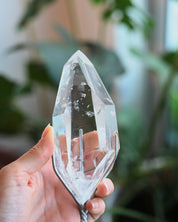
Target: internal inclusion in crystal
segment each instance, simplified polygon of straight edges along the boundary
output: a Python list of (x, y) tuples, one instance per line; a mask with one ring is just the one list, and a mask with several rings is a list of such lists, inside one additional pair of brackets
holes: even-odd
[(53, 125), (55, 132), (55, 149), (53, 159), (55, 170), (60, 178), (79, 204), (83, 205), (88, 199), (90, 199), (98, 183), (109, 171), (113, 162), (117, 155), (119, 147), (115, 107), (93, 65), (82, 52), (77, 51), (69, 60), (65, 65), (63, 71), (57, 96), (53, 116)]

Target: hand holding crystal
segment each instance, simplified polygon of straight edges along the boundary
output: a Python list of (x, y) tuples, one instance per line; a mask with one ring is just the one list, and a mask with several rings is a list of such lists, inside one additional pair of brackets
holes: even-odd
[[(85, 133), (83, 136), (83, 156), (84, 156), (83, 160), (83, 164), (84, 172), (86, 176), (91, 174), (94, 170), (96, 165), (98, 165), (98, 161), (99, 163), (105, 155), (107, 153), (105, 152), (100, 152), (102, 151), (98, 149), (99, 145), (98, 135), (97, 131), (90, 131), (92, 132)], [(81, 164), (80, 157), (80, 138), (78, 137), (76, 138), (74, 138), (71, 142), (71, 148), (72, 158), (76, 161), (73, 163), (76, 170), (77, 168), (79, 172), (80, 168), (80, 162)], [(61, 152), (62, 160), (65, 166), (65, 168), (67, 168), (68, 160), (68, 156), (66, 135), (64, 134), (59, 136), (59, 145), (61, 149)]]
[[(0, 172), (0, 221), (3, 222), (50, 222), (68, 221), (66, 222), (80, 222), (80, 213), (77, 205), (71, 196), (57, 177), (53, 171), (51, 157), (54, 149), (53, 130), (49, 125), (44, 131), (40, 140), (35, 146), (17, 160), (1, 169)], [(97, 186), (97, 190), (94, 198), (86, 203), (86, 207), (89, 212), (88, 221), (92, 222), (99, 218), (104, 211), (105, 206), (103, 198), (111, 194), (114, 188), (112, 183), (109, 179), (105, 179)], [(89, 143), (93, 143), (94, 151), (93, 155), (97, 154), (97, 137), (95, 132), (86, 135), (86, 148)], [(91, 139), (87, 139), (88, 136)]]

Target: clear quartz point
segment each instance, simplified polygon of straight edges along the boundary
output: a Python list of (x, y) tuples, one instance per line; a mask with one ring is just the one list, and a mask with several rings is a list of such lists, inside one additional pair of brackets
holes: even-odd
[(67, 62), (64, 66), (61, 78), (53, 113), (52, 123), (55, 133), (55, 149), (53, 155), (53, 163), (54, 169), (57, 175), (74, 198), (77, 203), (80, 207), (82, 209), (87, 200), (91, 198), (94, 193), (98, 183), (110, 172), (119, 150), (119, 144), (117, 124), (115, 108), (114, 104), (103, 84), (93, 65), (85, 55), (81, 51), (77, 51)]

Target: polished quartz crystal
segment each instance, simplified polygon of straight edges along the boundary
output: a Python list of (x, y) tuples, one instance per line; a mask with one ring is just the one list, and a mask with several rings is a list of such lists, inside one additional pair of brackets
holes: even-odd
[(103, 177), (107, 176), (111, 169), (118, 153), (119, 145), (118, 133), (115, 107), (99, 76), (94, 67), (87, 57), (81, 52), (81, 51), (77, 51), (68, 61), (64, 66), (56, 99), (52, 121), (55, 133), (55, 149), (53, 155), (53, 161), (54, 169), (57, 175), (74, 198), (78, 205), (83, 208), (86, 201), (90, 199), (94, 193), (97, 185)]

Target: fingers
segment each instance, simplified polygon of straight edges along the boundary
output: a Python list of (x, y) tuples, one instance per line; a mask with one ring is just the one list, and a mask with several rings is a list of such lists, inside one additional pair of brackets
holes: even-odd
[(99, 142), (98, 135), (97, 131), (93, 131), (88, 133), (87, 133), (83, 135), (83, 142), (85, 153), (91, 152), (90, 151), (95, 149), (99, 146)]
[(104, 201), (100, 198), (95, 198), (91, 200), (90, 200), (86, 203), (86, 207), (89, 212), (88, 215), (88, 222), (92, 222), (95, 221), (104, 213), (105, 209), (105, 205)]
[(102, 182), (98, 184), (100, 185), (97, 186), (97, 190), (96, 191), (95, 196), (99, 197), (104, 198), (110, 195), (114, 190), (114, 186), (112, 182), (109, 178), (104, 178)]
[(97, 190), (95, 194), (95, 197), (87, 202), (86, 205), (86, 207), (89, 212), (88, 217), (88, 221), (91, 222), (95, 221), (96, 220), (104, 213), (105, 209), (105, 204), (103, 200), (103, 198), (104, 198), (110, 195), (114, 190), (114, 186), (111, 180), (107, 178), (106, 178), (98, 185)]
[[(89, 132), (83, 135), (83, 144), (84, 152), (86, 153), (90, 152), (90, 151), (95, 149), (99, 146), (98, 135), (97, 131), (91, 131), (93, 132)], [(60, 135), (59, 136), (59, 144), (62, 151), (65, 152), (67, 149), (66, 135), (64, 134)], [(79, 149), (79, 136), (78, 138), (74, 138), (71, 142), (71, 148), (72, 152), (74, 148), (74, 152), (77, 152)]]
[(54, 134), (53, 129), (49, 124), (45, 129), (43, 133), (41, 138), (37, 144), (26, 153), (22, 156), (16, 161), (15, 162), (16, 165), (25, 171), (30, 174), (35, 172), (41, 168), (49, 159), (52, 155), (54, 147)]
[[(82, 157), (84, 161), (83, 166), (85, 171), (87, 175), (92, 174), (96, 166), (100, 162), (103, 157), (103, 154), (101, 158), (100, 151), (96, 149), (99, 146), (98, 135), (97, 131), (93, 131), (91, 132), (85, 133), (83, 136), (83, 157)], [(80, 151), (80, 138), (78, 137), (76, 138), (75, 138), (70, 141), (71, 143), (70, 151), (71, 151), (70, 155), (76, 160), (73, 166), (77, 169), (81, 168), (80, 167), (80, 158), (81, 160)], [(63, 135), (59, 135), (59, 143), (62, 159), (64, 163), (65, 167), (67, 167), (68, 161), (68, 156), (67, 139), (65, 134), (61, 134)]]

